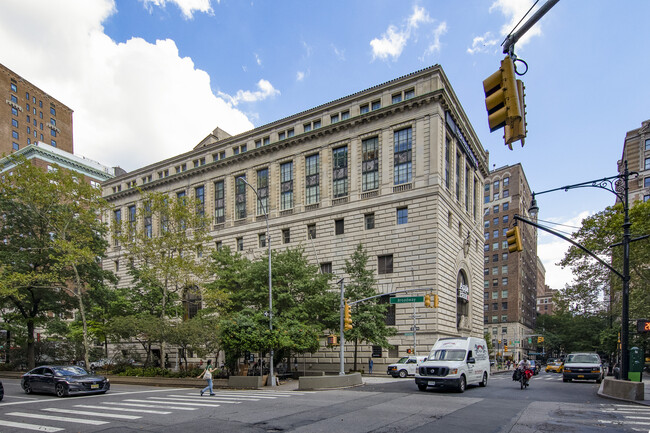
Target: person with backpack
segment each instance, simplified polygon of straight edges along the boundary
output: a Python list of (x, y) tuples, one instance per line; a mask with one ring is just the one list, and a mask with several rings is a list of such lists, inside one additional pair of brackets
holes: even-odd
[(207, 386), (199, 392), (202, 397), (204, 393), (209, 390), (210, 396), (214, 396), (213, 387), (212, 374), (217, 368), (211, 368), (211, 360), (208, 360), (205, 370), (196, 378), (204, 378), (207, 382)]

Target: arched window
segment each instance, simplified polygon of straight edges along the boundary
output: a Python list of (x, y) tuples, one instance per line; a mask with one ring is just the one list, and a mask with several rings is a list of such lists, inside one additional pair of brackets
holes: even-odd
[(460, 270), (457, 277), (457, 329), (465, 328), (469, 328), (469, 288), (466, 275), (464, 271)]

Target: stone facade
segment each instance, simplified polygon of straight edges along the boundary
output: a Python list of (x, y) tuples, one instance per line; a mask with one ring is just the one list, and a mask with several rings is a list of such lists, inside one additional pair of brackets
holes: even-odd
[[(266, 248), (259, 243), (267, 228), (254, 191), (248, 187), (236, 200), (235, 179), (243, 175), (257, 189), (259, 177), (268, 176), (269, 223), (273, 250), (302, 246), (311, 261), (342, 278), (344, 263), (360, 242), (368, 250), (380, 294), (415, 288), (439, 295), (439, 308), (435, 309), (416, 304), (417, 321), (416, 350), (425, 354), (439, 336), (482, 336), (482, 216), (481, 193), (488, 170), (487, 156), (440, 66), (434, 66), (232, 137), (218, 129), (188, 153), (131, 172), (103, 183), (104, 195), (114, 209), (121, 209), (124, 216), (129, 205), (140, 206), (140, 191), (185, 192), (189, 195), (204, 194), (205, 212), (213, 217), (212, 244), (204, 247), (205, 252), (224, 244), (252, 258), (265, 258)], [(367, 365), (372, 352), (377, 372), (413, 347), (415, 337), (406, 335), (413, 325), (414, 304), (396, 304), (390, 313), (399, 334), (389, 340), (395, 347), (389, 351), (363, 344), (358, 357), (361, 366)], [(298, 359), (298, 368), (339, 371), (339, 351), (325, 346), (325, 337), (320, 352)], [(119, 262), (120, 250), (112, 249), (104, 265), (112, 271)], [(129, 287), (124, 265), (118, 269), (121, 285)], [(459, 285), (468, 288), (468, 302), (459, 298)], [(346, 368), (350, 369), (352, 346), (346, 345)]]
[(58, 148), (69, 153), (73, 153), (73, 135), (72, 110), (42, 90), (4, 66), (0, 64), (0, 93), (5, 101), (0, 112), (0, 156), (6, 155), (40, 141)]
[(539, 271), (537, 253), (537, 230), (532, 226), (519, 222), (523, 251), (509, 254), (505, 231), (514, 226), (514, 215), (518, 214), (529, 219), (528, 212), (532, 196), (521, 163), (492, 170), (485, 183), (484, 202), (484, 332), (490, 334), (495, 348), (499, 345), (503, 350), (504, 341), (508, 342), (508, 351), (501, 350), (498, 357), (511, 358), (517, 361), (532, 349), (525, 336), (533, 333), (535, 328), (537, 280)]

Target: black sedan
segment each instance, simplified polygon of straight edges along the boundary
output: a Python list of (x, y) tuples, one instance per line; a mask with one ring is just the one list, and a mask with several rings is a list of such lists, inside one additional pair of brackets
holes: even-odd
[(21, 385), (26, 394), (34, 392), (53, 393), (60, 397), (75, 394), (81, 394), (104, 393), (110, 389), (110, 384), (108, 379), (102, 376), (98, 376), (92, 375), (82, 368), (77, 366), (41, 366), (31, 370), (23, 375), (21, 381)]

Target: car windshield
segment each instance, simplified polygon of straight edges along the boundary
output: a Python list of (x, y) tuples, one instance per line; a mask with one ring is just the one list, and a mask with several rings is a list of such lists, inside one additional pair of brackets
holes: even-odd
[(449, 350), (445, 349), (441, 349), (439, 350), (435, 350), (429, 355), (428, 359), (431, 360), (461, 361), (465, 360), (466, 350), (456, 349)]
[(55, 367), (54, 370), (56, 376), (72, 376), (87, 375), (88, 373), (83, 368), (75, 366), (67, 366), (65, 367)]
[(600, 363), (600, 360), (598, 356), (594, 354), (577, 354), (575, 355), (569, 355), (568, 360), (567, 358), (567, 363)]
[(403, 357), (397, 361), (397, 364), (402, 364), (406, 363), (409, 358), (410, 357)]

